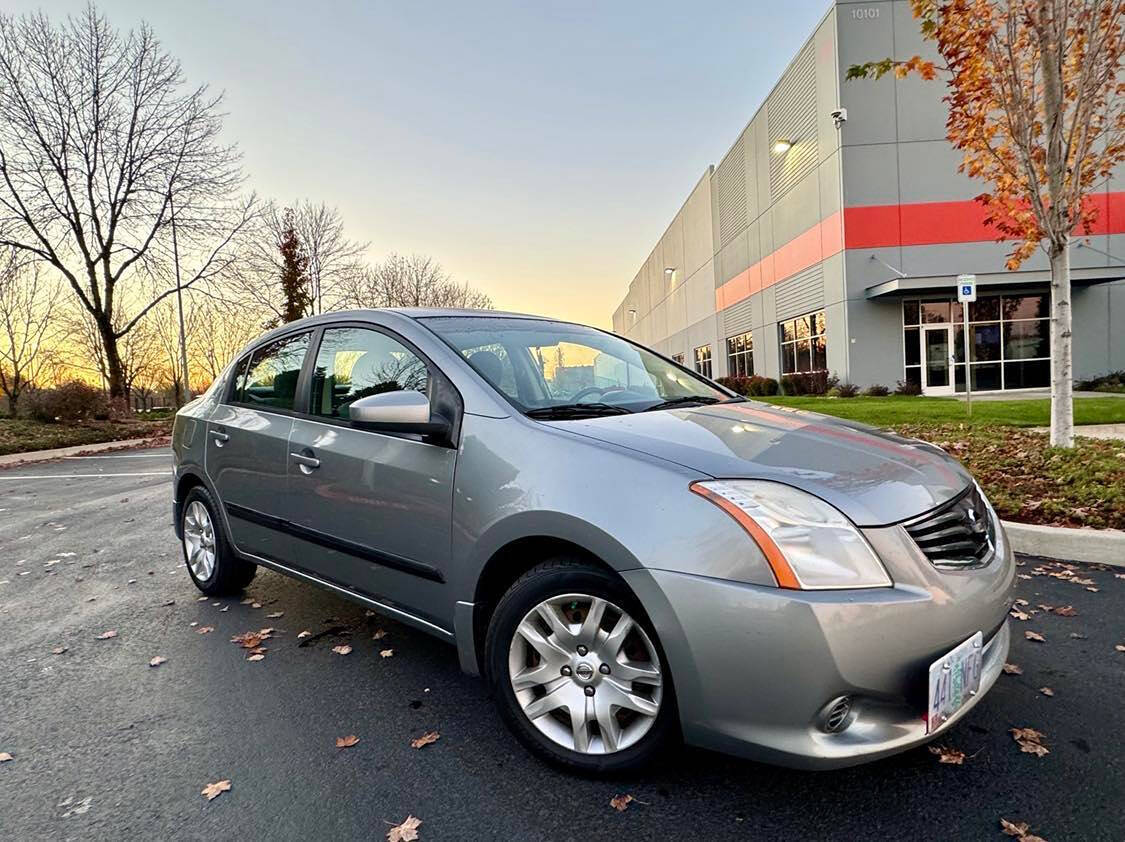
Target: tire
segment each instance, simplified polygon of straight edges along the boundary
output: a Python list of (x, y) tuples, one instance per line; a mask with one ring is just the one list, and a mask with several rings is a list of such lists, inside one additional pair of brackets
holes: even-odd
[[(233, 595), (243, 590), (255, 576), (258, 566), (238, 557), (228, 540), (213, 499), (204, 486), (195, 486), (187, 493), (180, 511), (181, 547), (189, 576), (200, 591), (209, 596)], [(202, 556), (196, 556), (193, 552), (196, 548), (209, 549), (213, 557), (210, 563)]]
[[(678, 738), (678, 720), (672, 683), (666, 660), (654, 630), (640, 604), (624, 584), (609, 572), (577, 559), (560, 557), (536, 566), (517, 580), (502, 597), (490, 620), (485, 643), (485, 673), (504, 720), (520, 741), (538, 757), (575, 773), (605, 775), (634, 770), (645, 765)], [(585, 623), (595, 609), (595, 600), (603, 601), (597, 625)], [(561, 620), (562, 627), (552, 625), (548, 617)], [(571, 706), (581, 712), (577, 719), (571, 716)], [(513, 673), (521, 686), (518, 690), (513, 683)]]

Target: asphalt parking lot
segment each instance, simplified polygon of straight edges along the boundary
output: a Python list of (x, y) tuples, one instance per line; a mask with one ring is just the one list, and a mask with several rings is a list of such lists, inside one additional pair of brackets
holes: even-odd
[[(185, 572), (170, 524), (169, 452), (161, 448), (0, 470), (0, 759), (0, 835), (8, 839), (378, 839), (410, 814), (421, 819), (420, 839), (1001, 839), (1000, 818), (1026, 823), (1043, 839), (1121, 840), (1125, 835), (1125, 651), (1125, 572), (1022, 560), (1019, 592), (1028, 620), (1014, 620), (1012, 661), (1023, 674), (1002, 675), (994, 690), (939, 742), (966, 754), (963, 765), (942, 764), (925, 748), (863, 767), (821, 774), (780, 770), (702, 751), (678, 749), (643, 774), (606, 782), (567, 776), (531, 759), (504, 729), (481, 682), (460, 674), (453, 648), (333, 595), (264, 570), (241, 599), (200, 599)], [(275, 628), (261, 660), (251, 661), (231, 636), (268, 627)], [(1008, 732), (1014, 727), (1038, 729), (1049, 754), (1024, 753)], [(231, 789), (210, 802), (200, 796), (204, 785), (230, 779)], [(418, 750), (410, 742), (430, 730), (439, 740)], [(609, 799), (625, 793), (636, 799), (619, 813)], [(358, 736), (353, 747), (336, 748), (337, 737)]]

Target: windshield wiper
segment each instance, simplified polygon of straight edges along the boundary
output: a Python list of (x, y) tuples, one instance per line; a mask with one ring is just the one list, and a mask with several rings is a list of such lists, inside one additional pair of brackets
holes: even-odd
[(664, 401), (646, 408), (646, 412), (678, 407), (709, 405), (728, 401), (708, 396), (681, 396)]
[(589, 403), (580, 403), (564, 404), (527, 410), (525, 416), (537, 419), (556, 420), (568, 419), (589, 418), (625, 414), (630, 414), (631, 411), (623, 407), (604, 403), (593, 402)]

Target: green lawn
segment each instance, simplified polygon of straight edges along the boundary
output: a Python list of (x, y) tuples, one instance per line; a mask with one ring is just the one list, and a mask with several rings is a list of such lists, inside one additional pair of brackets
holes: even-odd
[[(953, 398), (902, 396), (842, 398), (816, 397), (779, 397), (757, 398), (777, 405), (809, 410), (882, 427), (907, 425), (968, 424), (975, 426), (990, 426), (1003, 425), (1021, 427), (1049, 426), (1049, 400), (1017, 400), (977, 401), (973, 403), (971, 418), (964, 402)], [(1076, 424), (1125, 423), (1125, 399), (1112, 397), (1075, 398), (1074, 420)]]
[(28, 419), (0, 418), (0, 455), (122, 440), (153, 437), (170, 434), (172, 417), (166, 416), (161, 418), (120, 421), (96, 421), (73, 424), (45, 423)]

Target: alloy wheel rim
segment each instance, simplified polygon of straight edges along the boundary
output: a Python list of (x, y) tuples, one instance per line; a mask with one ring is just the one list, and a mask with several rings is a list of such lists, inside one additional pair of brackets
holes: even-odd
[(185, 513), (183, 527), (185, 556), (190, 570), (198, 581), (207, 581), (214, 571), (216, 558), (214, 529), (210, 515), (206, 507), (197, 500), (190, 503)]
[(658, 652), (641, 625), (617, 605), (596, 596), (572, 593), (548, 598), (531, 609), (518, 624), (509, 648), (509, 679), (517, 702), (530, 723), (553, 743), (585, 755), (610, 754), (632, 747), (650, 731), (659, 714), (663, 692), (663, 675)]

